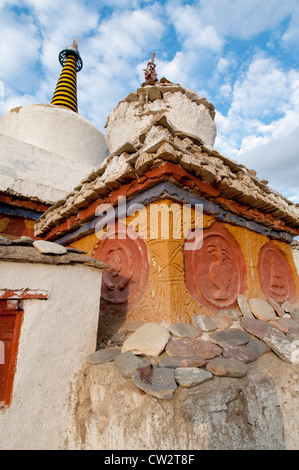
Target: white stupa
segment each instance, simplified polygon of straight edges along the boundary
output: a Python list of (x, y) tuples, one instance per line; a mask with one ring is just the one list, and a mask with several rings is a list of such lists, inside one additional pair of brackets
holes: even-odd
[[(76, 74), (82, 67), (82, 62), (77, 47), (73, 45), (61, 52), (59, 57), (63, 68), (53, 97), (52, 104), (36, 104), (15, 108), (7, 112), (0, 120), (0, 191), (11, 191), (26, 197), (33, 198), (51, 204), (62, 198), (71, 191), (88, 174), (107, 157), (108, 151), (103, 133), (99, 130), (86, 119), (78, 114), (72, 103), (77, 100), (76, 91)], [(81, 68), (78, 67), (79, 58)]]
[(154, 56), (153, 52), (152, 60), (148, 64), (148, 68), (145, 72), (145, 81), (137, 91), (128, 95), (127, 97), (120, 101), (116, 107), (110, 112), (106, 125), (106, 131), (105, 135), (108, 148), (111, 153), (127, 142), (133, 142), (139, 135), (150, 123), (153, 117), (158, 114), (165, 115), (174, 127), (186, 133), (192, 134), (199, 138), (208, 146), (213, 147), (216, 137), (215, 108), (206, 98), (200, 97), (197, 93), (177, 84), (173, 84), (163, 77), (161, 80), (157, 80), (155, 71)]

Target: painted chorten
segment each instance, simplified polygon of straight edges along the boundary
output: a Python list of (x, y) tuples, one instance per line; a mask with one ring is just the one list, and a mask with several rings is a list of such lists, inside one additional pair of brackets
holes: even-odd
[[(296, 392), (298, 388), (299, 338), (298, 277), (291, 249), (296, 249), (293, 240), (299, 233), (299, 207), (274, 191), (251, 170), (218, 152), (213, 146), (216, 133), (213, 105), (186, 88), (157, 77), (154, 58), (147, 64), (144, 83), (110, 112), (105, 137), (77, 113), (76, 75), (83, 64), (75, 42), (60, 54), (62, 69), (51, 105), (26, 106), (12, 110), (0, 120), (0, 264), (2, 268), (0, 295), (0, 407), (1, 449), (183, 449), (294, 449), (297, 444)], [(21, 235), (32, 235), (34, 221), (37, 241)]]
[[(159, 323), (166, 326), (178, 322), (190, 322), (195, 315), (205, 314), (212, 318), (220, 310), (237, 308), (242, 301), (252, 298), (261, 298), (280, 305), (287, 301), (298, 306), (298, 277), (290, 246), (294, 236), (299, 234), (299, 212), (297, 206), (273, 190), (251, 170), (218, 152), (213, 146), (216, 134), (214, 106), (193, 92), (164, 78), (159, 81), (155, 75), (146, 78), (136, 92), (130, 94), (111, 111), (106, 126), (106, 139), (110, 155), (77, 186), (74, 191), (53, 205), (36, 223), (36, 236), (84, 250), (90, 255), (111, 265), (112, 269), (104, 272), (100, 318), (103, 328), (117, 328), (125, 322), (140, 321)], [(183, 208), (188, 208), (189, 234), (184, 225)], [(196, 213), (196, 207), (202, 207), (201, 215)], [(188, 244), (194, 236), (192, 248)], [(165, 235), (165, 226), (171, 230)]]

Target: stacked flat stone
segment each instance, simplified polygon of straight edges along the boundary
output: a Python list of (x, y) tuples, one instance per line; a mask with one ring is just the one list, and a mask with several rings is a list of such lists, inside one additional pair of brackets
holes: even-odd
[(160, 399), (171, 399), (177, 387), (188, 388), (201, 385), (215, 376), (235, 379), (243, 377), (249, 372), (250, 364), (258, 360), (259, 356), (272, 351), (283, 361), (295, 364), (299, 364), (299, 314), (288, 301), (284, 304), (285, 314), (281, 317), (283, 307), (277, 304), (275, 311), (269, 303), (262, 299), (239, 299), (240, 310), (220, 310), (212, 319), (204, 315), (193, 316), (191, 324), (177, 323), (167, 328), (159, 324), (136, 322), (124, 325), (123, 330), (126, 334), (126, 339), (120, 348), (101, 349), (87, 358), (91, 365), (102, 364), (113, 361), (120, 374), (129, 379), (143, 392)]

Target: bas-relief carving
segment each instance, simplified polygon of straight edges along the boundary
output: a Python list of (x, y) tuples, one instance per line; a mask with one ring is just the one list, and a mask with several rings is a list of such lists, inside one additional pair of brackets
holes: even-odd
[[(246, 263), (239, 244), (236, 239), (221, 222), (214, 222), (208, 218), (208, 223), (204, 223), (203, 238), (202, 248), (186, 251), (185, 238), (175, 239), (171, 236), (166, 239), (142, 239), (132, 227), (118, 224), (116, 232), (121, 234), (120, 239), (107, 239), (97, 243), (93, 255), (112, 266), (112, 270), (104, 271), (100, 314), (123, 317), (125, 321), (150, 321), (169, 325), (178, 321), (189, 322), (192, 317), (201, 313), (212, 315), (220, 309), (236, 305), (237, 295), (247, 292), (247, 274)], [(279, 302), (296, 297), (296, 289), (289, 264), (284, 256), (270, 241), (260, 252), (259, 261), (260, 280), (264, 294), (269, 295)], [(128, 217), (125, 223), (131, 225), (132, 217)], [(135, 235), (130, 238), (129, 233)]]
[(243, 294), (246, 290), (247, 285), (246, 276), (246, 266), (244, 258), (240, 248), (233, 236), (225, 229), (221, 223), (216, 222), (210, 229), (204, 230), (203, 237), (203, 242), (201, 248), (193, 250), (187, 250), (187, 240), (184, 251), (185, 275), (186, 284), (193, 297), (201, 304), (209, 308), (213, 311), (232, 306), (236, 303), (238, 294)]
[(142, 297), (145, 291), (148, 282), (149, 268), (147, 257), (147, 250), (144, 242), (131, 228), (119, 223), (110, 228), (105, 239), (97, 243), (94, 250), (93, 256), (112, 266), (112, 270), (104, 270), (103, 275), (101, 305), (101, 314), (112, 314), (118, 316), (126, 315), (129, 309), (135, 306)]
[(150, 266), (150, 276), (149, 283), (144, 296), (137, 306), (133, 310), (128, 312), (128, 321), (134, 321), (138, 320), (158, 322), (168, 326), (176, 322), (190, 322), (191, 317), (199, 314), (200, 308), (196, 301), (192, 297), (186, 287), (184, 277), (183, 252), (183, 240), (173, 240), (150, 240), (147, 244), (148, 254)]
[[(135, 249), (133, 241), (126, 240), (104, 240), (98, 242), (93, 252), (93, 256), (113, 266), (113, 270), (104, 272), (101, 305), (101, 314), (125, 316), (126, 322), (137, 321), (151, 321), (168, 325), (180, 321), (190, 322), (191, 317), (200, 313), (200, 307), (189, 292), (185, 284), (183, 252), (184, 238), (184, 226), (182, 222), (180, 237), (173, 229), (173, 214), (169, 221), (170, 237), (161, 239), (162, 233), (161, 221), (160, 227), (152, 240), (150, 223), (143, 233), (145, 240), (137, 236), (132, 227), (140, 229), (131, 216), (126, 219), (126, 224), (130, 226), (126, 229), (135, 234)], [(212, 216), (207, 216), (204, 224), (210, 225), (213, 221)], [(168, 206), (174, 202), (166, 200), (158, 202)], [(195, 224), (195, 215), (192, 210), (191, 219), (191, 224)], [(149, 207), (145, 207), (148, 215), (149, 215)], [(139, 253), (134, 253), (137, 246)], [(138, 221), (142, 220), (139, 213)], [(203, 313), (207, 313), (204, 308)]]
[(296, 303), (296, 287), (291, 268), (284, 254), (276, 247), (272, 241), (269, 241), (260, 251), (258, 261), (258, 270), (261, 287), (265, 296), (274, 298), (279, 303), (281, 303), (285, 300)]

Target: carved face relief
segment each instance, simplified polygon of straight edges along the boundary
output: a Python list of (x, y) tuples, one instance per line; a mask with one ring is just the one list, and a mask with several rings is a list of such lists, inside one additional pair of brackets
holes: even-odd
[(296, 288), (291, 268), (284, 254), (276, 247), (274, 243), (270, 241), (260, 250), (258, 262), (258, 270), (261, 287), (266, 297), (271, 297), (279, 303), (283, 303), (285, 299), (291, 302), (296, 302)]
[(203, 243), (201, 248), (192, 250), (184, 250), (185, 276), (186, 285), (193, 296), (199, 303), (213, 309), (226, 308), (234, 304), (236, 301), (238, 294), (245, 292), (247, 283), (246, 278), (246, 268), (243, 255), (238, 244), (232, 235), (220, 223), (216, 223), (209, 229), (204, 230), (203, 237)]
[(144, 241), (130, 228), (122, 224), (118, 224), (109, 231), (104, 239), (98, 243), (94, 251), (93, 256), (111, 266), (112, 269), (103, 270), (101, 306), (101, 313), (107, 313), (115, 315), (125, 315), (128, 309), (128, 306), (133, 307), (142, 297), (147, 285), (149, 274), (149, 266), (147, 258), (147, 250)]

